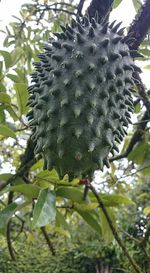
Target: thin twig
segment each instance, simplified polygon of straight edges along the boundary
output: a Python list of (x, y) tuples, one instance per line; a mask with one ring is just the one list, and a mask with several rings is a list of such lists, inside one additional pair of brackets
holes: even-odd
[(53, 256), (55, 256), (56, 255), (55, 250), (53, 246), (51, 241), (50, 240), (49, 236), (48, 235), (45, 227), (42, 227), (40, 228), (46, 241), (49, 248)]
[(140, 273), (142, 273), (141, 269), (139, 267), (131, 256), (126, 247), (120, 238), (116, 229), (114, 226), (112, 221), (102, 200), (100, 196), (96, 190), (92, 185), (90, 182), (89, 185), (88, 183), (89, 188), (92, 192), (96, 198), (106, 218), (110, 228), (115, 238), (125, 255), (128, 259), (128, 260), (132, 266), (134, 268), (135, 272)]

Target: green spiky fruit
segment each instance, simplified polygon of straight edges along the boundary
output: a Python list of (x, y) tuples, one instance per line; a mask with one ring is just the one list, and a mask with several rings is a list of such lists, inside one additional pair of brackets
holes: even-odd
[(61, 177), (68, 173), (70, 179), (76, 176), (81, 176), (92, 175), (95, 169), (103, 169), (103, 165), (109, 166), (108, 157), (110, 152), (118, 151), (117, 143), (122, 141), (126, 132), (124, 128), (130, 123), (130, 114), (133, 110), (133, 103), (131, 93), (131, 88), (133, 84), (132, 75), (137, 68), (133, 63), (132, 58), (137, 53), (130, 51), (123, 35), (123, 29), (118, 30), (120, 24), (113, 26), (113, 24), (103, 23), (99, 24), (94, 18), (90, 21), (86, 16), (76, 21), (72, 20), (71, 26), (61, 27), (63, 31), (60, 33), (54, 33), (55, 38), (50, 39), (45, 46), (45, 52), (39, 55), (41, 61), (35, 64), (36, 71), (32, 76), (33, 85), (28, 88), (31, 95), (29, 101), (29, 105), (33, 108), (28, 114), (33, 133), (32, 137), (36, 144), (35, 154), (42, 154), (45, 164), (44, 168), (48, 169), (55, 168)]

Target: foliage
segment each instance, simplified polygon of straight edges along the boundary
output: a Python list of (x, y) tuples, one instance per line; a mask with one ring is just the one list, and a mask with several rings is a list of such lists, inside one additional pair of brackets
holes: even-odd
[[(133, 270), (114, 242), (111, 228), (94, 194), (90, 190), (85, 194), (87, 189), (83, 182), (78, 179), (68, 182), (67, 176), (60, 180), (55, 170), (49, 171), (43, 169), (43, 159), (34, 157), (33, 149), (35, 145), (31, 139), (26, 115), (29, 109), (27, 105), (28, 95), (27, 87), (30, 83), (29, 75), (33, 70), (32, 63), (38, 60), (37, 53), (42, 52), (43, 44), (52, 36), (52, 32), (60, 32), (59, 24), (69, 23), (70, 14), (75, 14), (77, 10), (76, 1), (69, 1), (61, 5), (51, 1), (39, 1), (35, 0), (28, 4), (24, 4), (21, 9), (20, 16), (13, 19), (3, 32), (4, 42), (0, 52), (0, 150), (1, 154), (0, 159), (1, 168), (0, 181), (0, 224), (1, 242), (6, 241), (1, 245), (9, 247), (10, 254), (15, 253), (14, 249), (22, 255), (17, 258), (18, 262), (17, 266), (8, 260), (8, 253), (3, 255), (4, 262), (0, 262), (0, 272), (32, 272), (34, 267), (34, 272), (59, 272), (62, 267), (62, 272), (69, 273), (81, 272), (83, 264), (83, 273), (91, 266), (90, 273), (93, 269), (93, 262), (96, 257), (106, 259), (112, 255), (111, 245), (115, 244), (115, 252), (114, 259), (118, 267)], [(128, 249), (145, 273), (149, 273), (148, 262), (149, 257), (148, 250), (148, 244), (149, 236), (145, 237), (149, 230), (148, 225), (150, 210), (149, 196), (150, 152), (149, 117), (148, 109), (149, 103), (149, 92), (147, 87), (141, 82), (135, 85), (133, 96), (135, 109), (133, 122), (123, 143), (120, 147), (120, 155), (110, 159), (111, 165), (109, 170), (105, 168), (103, 173), (98, 171), (95, 175), (95, 186), (113, 225), (127, 245)], [(20, 236), (24, 233), (29, 237), (39, 236), (41, 229), (46, 224), (47, 233), (52, 235), (52, 243), (56, 246), (57, 257), (49, 256), (34, 246), (30, 250), (29, 255), (25, 237)], [(149, 69), (149, 61), (150, 53), (148, 34), (140, 45), (139, 51), (143, 54), (142, 65)], [(63, 252), (61, 256), (60, 239), (63, 234), (66, 244), (62, 245)], [(116, 11), (122, 1), (114, 1), (114, 7)], [(78, 256), (77, 263), (72, 267), (74, 256)], [(132, 1), (137, 11), (141, 5), (137, 5), (137, 1)], [(65, 250), (71, 246), (70, 253)], [(16, 237), (16, 241), (12, 246), (12, 242)], [(91, 240), (94, 232), (95, 239)], [(136, 59), (140, 65), (140, 58)], [(58, 243), (53, 239), (58, 238)], [(29, 259), (32, 254), (34, 259)]]

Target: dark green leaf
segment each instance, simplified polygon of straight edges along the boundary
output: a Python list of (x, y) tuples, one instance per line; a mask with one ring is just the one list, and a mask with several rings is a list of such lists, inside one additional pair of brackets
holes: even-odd
[(97, 220), (98, 219), (95, 219), (92, 212), (83, 211), (78, 209), (75, 210), (81, 215), (81, 216), (94, 230), (98, 232), (98, 234), (101, 234), (101, 229), (100, 225)]
[(60, 196), (66, 198), (66, 199), (70, 199), (74, 202), (80, 203), (84, 202), (83, 197), (83, 192), (76, 188), (72, 187), (60, 187), (56, 192), (56, 196)]
[(11, 204), (7, 206), (7, 207), (0, 211), (0, 233), (4, 234), (5, 232), (6, 227), (8, 222), (15, 212), (16, 208), (17, 208), (17, 204), (15, 203), (11, 203)]

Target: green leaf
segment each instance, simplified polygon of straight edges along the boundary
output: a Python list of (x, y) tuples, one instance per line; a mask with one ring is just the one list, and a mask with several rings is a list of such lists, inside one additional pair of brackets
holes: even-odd
[(19, 78), (17, 75), (12, 74), (8, 73), (10, 74), (6, 74), (8, 75), (6, 76), (14, 82), (19, 82), (20, 79)]
[(10, 53), (6, 51), (0, 50), (0, 55), (2, 55), (3, 56), (6, 68), (7, 70), (10, 66), (11, 68), (12, 62), (11, 54)]
[(97, 234), (101, 234), (101, 227), (97, 220), (97, 219), (94, 218), (93, 212), (82, 211), (82, 210), (76, 208), (76, 210), (87, 223), (97, 232), (99, 233)]
[(63, 217), (62, 212), (61, 214), (57, 208), (56, 213), (56, 226), (59, 227), (63, 227), (68, 230), (69, 230), (69, 225), (66, 221), (64, 215)]
[(127, 205), (133, 205), (134, 203), (131, 199), (123, 195), (113, 194), (101, 194), (102, 199), (106, 207), (107, 206), (112, 206)]
[(12, 191), (18, 192), (23, 194), (29, 198), (37, 198), (39, 194), (40, 190), (40, 187), (36, 186), (37, 185), (27, 184), (23, 184), (19, 185), (13, 186), (9, 189)]
[(147, 65), (142, 68), (146, 69), (150, 70), (150, 65)]
[(13, 108), (9, 105), (8, 104), (5, 108), (7, 112), (8, 110), (8, 112), (13, 119), (15, 121), (19, 119), (16, 113)]
[(16, 91), (17, 100), (19, 108), (20, 115), (27, 113), (28, 109), (27, 105), (26, 107), (28, 99), (27, 85), (23, 83), (15, 83), (14, 86), (14, 88)]
[(0, 124), (5, 123), (5, 113), (3, 107), (1, 108), (0, 106)]
[(7, 207), (0, 211), (0, 233), (5, 234), (5, 232), (7, 225), (8, 222), (15, 212), (16, 208), (17, 208), (17, 204), (15, 203), (11, 203), (11, 204), (7, 206)]
[(150, 206), (146, 207), (145, 207), (143, 211), (146, 216), (150, 215)]
[(59, 187), (57, 191), (56, 192), (56, 196), (60, 196), (66, 198), (66, 199), (70, 199), (74, 202), (80, 203), (84, 202), (83, 197), (83, 192), (76, 188), (70, 187)]
[(112, 9), (114, 9), (118, 7), (122, 1), (123, 0), (115, 0), (113, 4)]
[(14, 132), (8, 127), (4, 125), (0, 124), (0, 135), (4, 136), (5, 137), (10, 137), (16, 139), (16, 136)]
[(136, 163), (137, 164), (142, 164), (144, 162), (145, 154), (146, 154), (148, 149), (149, 149), (149, 145), (144, 142), (140, 143), (133, 149), (133, 151), (129, 154), (128, 159)]
[(46, 225), (54, 220), (55, 220), (56, 214), (56, 209), (55, 205), (56, 199), (55, 192), (48, 189), (42, 189), (40, 193), (36, 204), (35, 205), (33, 212), (33, 226), (36, 227), (41, 227)]
[(4, 174), (0, 174), (0, 181), (6, 181), (13, 175), (10, 173), (2, 173)]
[[(100, 210), (100, 215), (101, 225), (102, 235), (104, 239), (107, 242), (105, 243), (110, 243), (113, 239), (114, 237), (111, 230), (108, 222), (101, 208)], [(114, 226), (115, 224), (115, 216), (112, 210), (113, 209), (107, 208), (107, 213), (108, 213), (111, 220), (113, 224)]]
[(3, 92), (0, 92), (0, 103), (8, 103), (8, 105), (11, 101), (11, 99), (9, 95)]
[(139, 0), (132, 0), (132, 2), (136, 12), (138, 11), (141, 6), (141, 4)]

